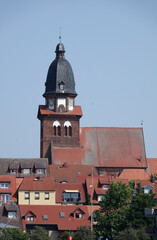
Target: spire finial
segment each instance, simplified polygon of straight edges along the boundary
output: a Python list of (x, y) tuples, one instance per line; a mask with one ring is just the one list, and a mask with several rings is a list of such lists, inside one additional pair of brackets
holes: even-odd
[(60, 29), (59, 38), (61, 44), (61, 28), (60, 26)]

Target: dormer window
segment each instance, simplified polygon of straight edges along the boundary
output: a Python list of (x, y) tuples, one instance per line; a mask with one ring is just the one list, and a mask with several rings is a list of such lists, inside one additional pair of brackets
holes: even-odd
[(82, 219), (83, 218), (83, 214), (81, 213), (76, 213), (75, 216), (76, 219)]
[(108, 185), (103, 185), (103, 189), (106, 190), (108, 189)]
[(12, 169), (11, 172), (13, 174), (17, 174), (17, 169)]
[(14, 211), (9, 211), (8, 214), (8, 218), (16, 218), (16, 212)]
[(26, 174), (30, 174), (30, 169), (24, 169), (23, 173)]
[(60, 90), (64, 90), (64, 86), (65, 84), (62, 80), (59, 84), (59, 88)]
[(27, 216), (27, 221), (32, 222), (34, 221), (34, 217), (32, 216)]
[(37, 172), (39, 174), (44, 174), (44, 169), (38, 169)]

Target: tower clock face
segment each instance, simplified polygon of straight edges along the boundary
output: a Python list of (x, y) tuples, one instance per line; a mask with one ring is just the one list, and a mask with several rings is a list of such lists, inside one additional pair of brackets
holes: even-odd
[(48, 107), (50, 110), (54, 110), (54, 99), (49, 99), (48, 102)]

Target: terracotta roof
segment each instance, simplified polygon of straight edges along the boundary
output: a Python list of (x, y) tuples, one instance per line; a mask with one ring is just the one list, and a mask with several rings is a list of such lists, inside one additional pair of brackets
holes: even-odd
[[(24, 230), (25, 228), (25, 224), (48, 225), (56, 225), (58, 226), (58, 230), (69, 230), (69, 217), (71, 220), (71, 230), (75, 230), (78, 228), (77, 227), (86, 225), (90, 226), (90, 221), (89, 217), (91, 216), (91, 206), (81, 205), (75, 206), (77, 205), (70, 205), (64, 206), (60, 205), (46, 206), (40, 205), (42, 206), (32, 205), (20, 205), (21, 216), (25, 215), (26, 211), (31, 211), (33, 214), (37, 216), (34, 222), (26, 222), (24, 218), (22, 219), (23, 225)], [(83, 219), (77, 219), (70, 215), (76, 210), (74, 209), (78, 208), (85, 213)], [(99, 206), (93, 206), (93, 212), (99, 209)], [(43, 221), (43, 215), (47, 215), (48, 219), (47, 221)], [(61, 212), (64, 212), (65, 218), (61, 218), (60, 215)]]
[(83, 115), (82, 112), (81, 106), (75, 106), (74, 110), (67, 112), (60, 112), (62, 113), (58, 112), (55, 112), (48, 109), (47, 109), (45, 105), (40, 105), (39, 107), (38, 114), (38, 118), (43, 115), (76, 115), (81, 116)]
[(53, 148), (53, 162), (56, 164), (62, 164), (66, 161), (68, 164), (81, 165), (92, 165), (102, 167), (110, 167), (133, 168), (147, 168), (147, 163), (145, 153), (145, 149), (143, 133), (143, 128), (102, 128), (98, 127), (88, 128), (80, 128), (80, 148)]
[(153, 175), (156, 174), (157, 174), (157, 158), (147, 158), (148, 165), (148, 169), (149, 173)]
[(49, 173), (50, 177), (51, 177), (55, 178), (53, 179), (59, 182), (63, 181), (67, 181), (69, 183), (76, 183), (79, 176), (83, 177), (87, 177), (87, 176), (91, 175), (92, 171), (92, 167), (93, 168), (94, 176), (98, 176), (98, 174), (97, 170), (90, 165), (68, 165), (65, 167), (62, 165), (49, 165)]
[(145, 169), (124, 169), (121, 174), (120, 173), (119, 179), (124, 179), (133, 180), (131, 179), (137, 180), (135, 179), (145, 180), (149, 179), (150, 175), (148, 173)]
[(39, 179), (35, 178), (24, 178), (24, 179), (20, 187), (19, 186), (19, 191), (28, 190), (37, 191), (35, 190), (43, 191), (41, 190), (45, 191), (47, 190), (51, 191), (55, 190), (55, 186), (54, 181), (52, 178), (48, 178), (44, 177)]
[(81, 197), (81, 202), (86, 202), (85, 191), (85, 185), (83, 184), (79, 184), (65, 183), (67, 184), (61, 183), (57, 183), (55, 184), (56, 188), (56, 203), (62, 203), (63, 201), (63, 192), (66, 190), (78, 190), (79, 193), (80, 191)]

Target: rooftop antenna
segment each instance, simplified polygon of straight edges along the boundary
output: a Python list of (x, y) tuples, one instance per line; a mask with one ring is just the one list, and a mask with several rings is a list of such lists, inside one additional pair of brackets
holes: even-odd
[(61, 42), (61, 26), (60, 29), (59, 38), (60, 44)]

